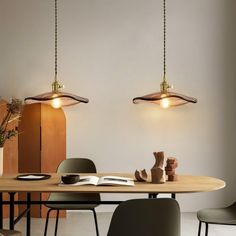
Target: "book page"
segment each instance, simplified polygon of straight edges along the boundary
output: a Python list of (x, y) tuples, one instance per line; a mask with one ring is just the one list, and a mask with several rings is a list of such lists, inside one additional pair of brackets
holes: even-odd
[(75, 186), (90, 185), (97, 185), (99, 178), (95, 176), (80, 176), (80, 180), (76, 183), (72, 184), (65, 184), (62, 182), (58, 185), (61, 186)]
[(130, 186), (134, 186), (134, 182), (133, 179), (124, 177), (116, 176), (103, 176), (102, 178), (101, 176), (97, 184), (98, 185), (119, 185)]

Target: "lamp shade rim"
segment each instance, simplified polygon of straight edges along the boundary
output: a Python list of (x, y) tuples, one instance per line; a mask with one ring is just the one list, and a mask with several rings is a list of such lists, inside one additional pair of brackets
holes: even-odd
[(65, 101), (67, 102), (61, 105), (63, 106), (68, 106), (76, 104), (81, 102), (82, 103), (88, 103), (89, 101), (89, 99), (75, 95), (70, 93), (62, 92), (56, 92), (58, 93), (52, 92), (48, 92), (36, 96), (28, 97), (25, 98), (24, 101), (26, 104), (35, 103), (47, 103), (55, 99), (67, 100)]
[[(181, 105), (187, 103), (197, 103), (197, 99), (195, 98), (180, 94), (179, 93), (171, 92), (164, 93), (160, 92), (155, 92), (157, 93), (154, 93), (143, 96), (133, 98), (133, 102), (134, 104), (138, 104), (140, 102), (157, 102), (167, 98), (172, 99), (180, 100), (184, 101), (182, 103), (178, 103), (178, 105)], [(173, 104), (172, 106), (178, 106), (174, 104)]]

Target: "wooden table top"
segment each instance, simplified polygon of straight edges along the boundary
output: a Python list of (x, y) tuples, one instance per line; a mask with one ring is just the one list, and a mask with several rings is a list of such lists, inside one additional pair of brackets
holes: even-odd
[[(17, 175), (5, 175), (0, 178), (0, 192), (76, 192), (99, 193), (184, 193), (205, 192), (217, 190), (225, 187), (225, 182), (219, 179), (211, 177), (206, 176), (202, 176), (180, 175), (178, 181), (174, 182), (167, 182), (163, 184), (153, 184), (149, 182), (135, 182), (135, 186), (94, 186), (90, 185), (78, 186), (58, 186), (61, 176), (60, 174), (51, 173), (51, 178), (46, 180), (28, 181), (24, 181), (16, 180)], [(133, 174), (121, 173), (112, 173), (94, 174), (88, 173), (90, 174), (80, 174), (83, 175), (92, 175), (101, 176), (112, 175), (119, 176), (135, 178)]]

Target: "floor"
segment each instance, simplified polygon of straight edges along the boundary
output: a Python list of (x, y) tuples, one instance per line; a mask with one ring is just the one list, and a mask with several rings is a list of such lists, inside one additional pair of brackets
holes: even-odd
[[(69, 212), (67, 218), (59, 220), (59, 225), (58, 236), (75, 236), (79, 235), (84, 236), (95, 236), (95, 227), (94, 227), (92, 214), (88, 212)], [(181, 236), (192, 236), (196, 235), (197, 236), (198, 222), (194, 213), (182, 213), (182, 225), (181, 229), (182, 233)], [(209, 225), (209, 236), (236, 236), (236, 226), (229, 226)], [(107, 233), (111, 218), (112, 214), (108, 213), (101, 212), (103, 213), (98, 213), (98, 219), (100, 234), (100, 236), (105, 236)], [(42, 236), (43, 234), (45, 219), (38, 219), (32, 218), (32, 236)], [(51, 219), (49, 227), (48, 236), (53, 236), (54, 228), (53, 228), (55, 220)], [(23, 232), (25, 232), (24, 222), (25, 218), (17, 224), (16, 228)], [(8, 226), (8, 222), (9, 221), (5, 220), (4, 225)], [(205, 234), (202, 231), (202, 236)], [(204, 226), (202, 230), (204, 232)]]

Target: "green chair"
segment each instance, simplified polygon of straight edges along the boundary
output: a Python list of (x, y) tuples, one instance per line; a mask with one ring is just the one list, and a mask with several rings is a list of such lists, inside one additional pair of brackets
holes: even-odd
[(21, 232), (13, 230), (7, 230), (1, 229), (0, 232), (0, 236), (2, 235), (5, 236), (22, 236)]
[(205, 236), (209, 235), (208, 234), (209, 223), (210, 224), (230, 225), (236, 225), (236, 202), (231, 205), (227, 207), (223, 208), (215, 208), (203, 209), (197, 212), (197, 217), (199, 221), (198, 236), (202, 235), (201, 234), (201, 229), (202, 223), (205, 223)]
[(137, 199), (129, 200), (120, 204), (116, 209), (112, 217), (112, 218), (108, 233), (108, 236), (129, 236), (133, 235), (138, 236), (180, 236), (180, 210), (179, 205), (176, 200), (169, 198), (159, 198), (157, 199)]
[[(47, 207), (50, 208), (47, 213), (44, 235), (45, 236), (47, 235), (48, 222), (50, 213), (52, 210), (56, 210), (57, 212), (56, 218), (55, 231), (54, 235), (56, 236), (57, 234), (58, 223), (59, 211), (62, 210), (91, 210), (93, 213), (95, 223), (96, 231), (96, 235), (99, 236), (98, 226), (97, 222), (97, 218), (95, 208), (99, 205), (97, 204), (73, 204), (73, 201), (100, 201), (100, 194), (94, 193), (52, 193), (49, 197), (48, 201), (69, 201), (72, 203), (70, 204), (46, 204)], [(72, 158), (62, 161), (57, 170), (57, 173), (96, 173), (96, 169), (95, 165), (91, 160), (83, 158)]]

